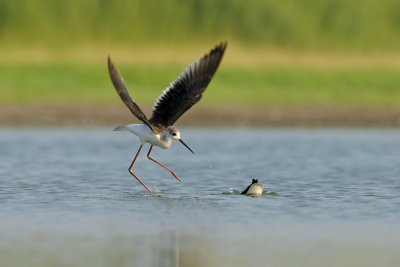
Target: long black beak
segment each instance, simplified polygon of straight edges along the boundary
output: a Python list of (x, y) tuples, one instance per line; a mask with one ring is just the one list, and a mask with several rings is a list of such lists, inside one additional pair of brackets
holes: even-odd
[(184, 143), (182, 139), (178, 139), (179, 142), (181, 143), (194, 154), (196, 154), (191, 150), (193, 149), (191, 149)]

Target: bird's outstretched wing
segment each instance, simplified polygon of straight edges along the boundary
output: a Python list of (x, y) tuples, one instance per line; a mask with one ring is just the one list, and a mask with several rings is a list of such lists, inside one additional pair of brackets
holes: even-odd
[(172, 82), (168, 88), (164, 90), (155, 103), (153, 107), (152, 117), (150, 118), (150, 122), (160, 128), (164, 128), (173, 125), (182, 114), (201, 99), (203, 93), (207, 87), (215, 73), (220, 63), (227, 45), (227, 43), (223, 42), (210, 51), (210, 52), (188, 66), (179, 76), (176, 80)]
[(122, 100), (129, 109), (137, 118), (148, 126), (154, 132), (155, 132), (151, 124), (144, 113), (142, 111), (138, 105), (134, 102), (128, 92), (125, 84), (123, 79), (119, 74), (118, 70), (115, 67), (111, 61), (110, 57), (108, 57), (108, 67), (110, 76), (113, 84), (117, 92)]

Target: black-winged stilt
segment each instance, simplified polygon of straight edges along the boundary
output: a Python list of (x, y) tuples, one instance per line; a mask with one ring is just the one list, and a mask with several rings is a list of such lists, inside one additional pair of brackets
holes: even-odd
[(166, 88), (156, 101), (153, 107), (152, 115), (149, 120), (140, 108), (132, 99), (128, 92), (124, 81), (111, 61), (110, 57), (108, 57), (108, 66), (111, 79), (114, 86), (121, 99), (134, 115), (144, 123), (138, 124), (129, 124), (116, 127), (115, 131), (130, 131), (140, 138), (141, 144), (129, 168), (129, 172), (151, 193), (150, 189), (133, 173), (132, 168), (142, 148), (144, 143), (150, 143), (151, 145), (147, 155), (148, 158), (170, 172), (176, 179), (180, 181), (179, 177), (171, 170), (151, 157), (150, 154), (154, 145), (166, 149), (171, 146), (172, 140), (176, 140), (180, 142), (194, 154), (194, 152), (181, 140), (179, 130), (173, 126), (173, 125), (182, 114), (199, 101), (215, 73), (223, 56), (227, 43), (223, 42), (199, 59), (190, 64), (179, 76), (176, 80), (172, 82), (168, 88)]

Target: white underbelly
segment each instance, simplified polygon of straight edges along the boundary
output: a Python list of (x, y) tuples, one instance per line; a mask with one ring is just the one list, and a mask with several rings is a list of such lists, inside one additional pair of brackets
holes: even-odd
[(129, 124), (121, 127), (122, 128), (126, 128), (122, 130), (127, 130), (133, 133), (138, 136), (142, 144), (147, 143), (149, 143), (153, 145), (165, 148), (163, 144), (160, 140), (160, 136), (158, 133), (156, 136), (146, 124)]

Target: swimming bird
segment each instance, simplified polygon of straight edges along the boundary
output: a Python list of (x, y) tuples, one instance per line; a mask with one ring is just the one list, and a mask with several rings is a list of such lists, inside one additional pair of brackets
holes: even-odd
[(251, 196), (258, 196), (262, 195), (263, 187), (263, 185), (259, 183), (258, 184), (258, 179), (252, 179), (252, 184), (251, 184), (240, 194), (245, 194)]
[(152, 115), (149, 120), (137, 104), (133, 100), (128, 92), (127, 88), (123, 79), (109, 57), (108, 58), (108, 66), (110, 77), (115, 88), (121, 99), (135, 117), (143, 123), (137, 124), (129, 124), (116, 127), (114, 131), (128, 131), (138, 136), (140, 140), (141, 144), (128, 170), (132, 176), (136, 178), (142, 186), (143, 186), (151, 193), (153, 192), (133, 173), (132, 168), (142, 148), (145, 143), (150, 143), (150, 147), (147, 154), (148, 158), (168, 171), (179, 181), (181, 181), (179, 177), (171, 170), (150, 156), (153, 146), (157, 146), (162, 148), (167, 149), (171, 146), (173, 140), (176, 140), (183, 144), (186, 148), (194, 154), (191, 148), (181, 139), (179, 130), (173, 126), (181, 115), (200, 100), (204, 92), (214, 75), (220, 63), (226, 48), (228, 42), (222, 42), (203, 56), (185, 68), (178, 78), (171, 83), (162, 93), (155, 102), (153, 108)]

